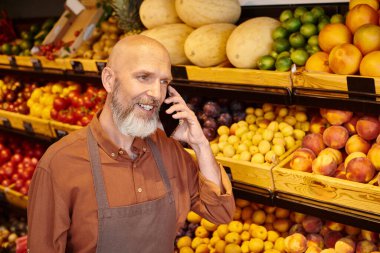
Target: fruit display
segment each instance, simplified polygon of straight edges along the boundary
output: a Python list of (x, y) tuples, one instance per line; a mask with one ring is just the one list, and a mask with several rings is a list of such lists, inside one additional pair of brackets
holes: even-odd
[(374, 179), (380, 169), (380, 136), (380, 122), (377, 116), (362, 114), (357, 114), (352, 112), (332, 109), (320, 109), (320, 114), (314, 116), (311, 120), (310, 133), (303, 138), (302, 147), (294, 152), (292, 160), (290, 162), (290, 168), (295, 170), (314, 173), (320, 175), (329, 176), (362, 183), (367, 183)]
[(10, 187), (14, 190), (24, 195), (27, 195), (31, 179), (38, 161), (41, 158), (47, 147), (47, 144), (38, 143), (23, 138), (17, 135), (1, 134), (0, 137), (0, 184), (5, 187)]
[(194, 252), (211, 253), (288, 253), (325, 253), (329, 252), (334, 253), (377, 253), (379, 249), (379, 234), (374, 232), (309, 215), (277, 207), (254, 203), (243, 199), (236, 199), (236, 210), (232, 221), (227, 224), (216, 225), (191, 211), (188, 214), (186, 223), (178, 234), (176, 240), (176, 252), (181, 253), (190, 253)]
[(17, 36), (15, 40), (8, 42), (3, 43), (0, 48), (1, 48), (0, 53), (3, 54), (8, 55), (31, 56), (31, 50), (33, 46), (40, 46), (47, 35), (52, 28), (56, 20), (50, 18), (41, 23), (31, 24), (28, 29), (24, 29), (19, 32), (16, 31)]
[[(26, 219), (23, 214), (13, 213), (7, 208), (0, 208), (0, 252), (3, 253), (21, 252), (16, 250), (20, 245), (20, 241), (25, 240), (28, 228), (27, 224)], [(25, 251), (26, 253), (26, 248)]]

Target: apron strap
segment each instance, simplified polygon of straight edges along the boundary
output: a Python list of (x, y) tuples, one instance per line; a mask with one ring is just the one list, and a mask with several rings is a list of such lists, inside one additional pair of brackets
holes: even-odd
[(146, 140), (152, 151), (154, 159), (159, 170), (160, 174), (162, 178), (166, 189), (169, 195), (169, 201), (171, 204), (174, 200), (174, 199), (171, 186), (170, 183), (165, 167), (163, 163), (161, 155), (157, 147), (151, 139), (151, 138), (148, 137)]
[(100, 159), (98, 145), (94, 137), (90, 128), (89, 126), (88, 129), (88, 142), (87, 140), (89, 152), (90, 157), (89, 158), (91, 166), (94, 185), (96, 196), (98, 207), (100, 209), (110, 208), (109, 207), (109, 205), (107, 197), (101, 170), (101, 161)]

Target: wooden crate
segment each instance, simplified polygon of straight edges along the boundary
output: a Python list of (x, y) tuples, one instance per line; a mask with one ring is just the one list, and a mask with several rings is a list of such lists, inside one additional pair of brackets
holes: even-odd
[(213, 67), (205, 68), (194, 66), (186, 65), (188, 66), (174, 66), (174, 77), (178, 72), (179, 78), (183, 77), (182, 78), (194, 81), (211, 82), (232, 84), (251, 85), (271, 86), (280, 87), (284, 87), (291, 88), (291, 83), (290, 72), (284, 72), (270, 71), (250, 69), (243, 69), (223, 67)]
[(10, 187), (5, 187), (0, 185), (0, 199), (6, 201), (11, 204), (18, 207), (25, 209), (27, 208), (28, 198), (28, 197), (12, 189), (13, 185), (8, 186)]
[(0, 55), (0, 64), (7, 65), (9, 65), (9, 60), (7, 55)]
[(81, 128), (82, 128), (81, 126), (73, 125), (68, 124), (59, 122), (58, 121), (50, 120), (49, 123), (50, 127), (50, 131), (52, 132), (54, 138), (59, 138), (64, 136), (71, 132), (72, 132)]
[(24, 131), (28, 133), (35, 134), (43, 135), (49, 137), (53, 137), (49, 124), (49, 120), (37, 118), (29, 115), (25, 115), (13, 112), (3, 111), (5, 110), (0, 110), (0, 124), (6, 127), (12, 128)]
[(274, 188), (276, 192), (286, 193), (299, 196), (308, 199), (315, 200), (319, 202), (336, 205), (355, 210), (373, 213), (379, 215), (380, 213), (380, 187), (372, 184), (365, 184), (321, 175), (317, 175), (312, 173), (297, 171), (289, 169), (289, 164), (293, 156), (291, 155), (273, 168)]
[(313, 95), (317, 96), (320, 95), (329, 97), (348, 98), (356, 98), (380, 101), (380, 78), (355, 75), (342, 75), (326, 73), (310, 72), (301, 69), (292, 74), (293, 87), (299, 89), (299, 92), (305, 95)]

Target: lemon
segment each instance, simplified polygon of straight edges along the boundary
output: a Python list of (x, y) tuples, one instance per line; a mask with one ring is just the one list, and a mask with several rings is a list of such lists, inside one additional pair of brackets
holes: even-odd
[(203, 238), (196, 237), (194, 238), (193, 239), (191, 243), (191, 247), (192, 249), (196, 249), (199, 245), (203, 243)]
[(190, 211), (187, 216), (187, 221), (189, 221), (191, 223), (200, 223), (202, 218), (201, 216), (200, 216), (196, 213), (192, 211)]
[(293, 17), (293, 14), (291, 10), (287, 9), (287, 10), (282, 11), (279, 17), (279, 19), (282, 23), (283, 22)]
[(223, 240), (218, 240), (220, 241), (217, 241), (215, 245), (215, 249), (217, 253), (223, 253), (225, 252), (225, 248), (227, 243)]
[(215, 231), (217, 229), (217, 225), (211, 222), (206, 219), (202, 218), (201, 221), (201, 226), (202, 226), (208, 231)]
[(195, 249), (195, 253), (209, 253), (209, 250), (208, 245), (203, 243), (204, 244), (197, 245), (199, 246)]
[(229, 233), (224, 237), (226, 238), (224, 238), (227, 243), (232, 243), (239, 244), (241, 243), (241, 239), (239, 233), (235, 232), (231, 232)]
[(262, 252), (264, 248), (264, 244), (263, 240), (262, 240), (258, 238), (252, 238), (249, 243), (249, 247), (250, 251), (254, 253), (258, 253)]
[(231, 232), (241, 233), (243, 229), (243, 224), (239, 221), (231, 221), (228, 225), (228, 230)]
[(180, 248), (180, 249), (179, 253), (194, 253), (193, 249), (187, 246), (185, 247)]
[[(270, 55), (264, 55), (259, 58), (257, 62), (258, 68), (261, 70), (273, 70), (275, 67), (275, 58)], [(254, 116), (253, 114), (252, 116)]]
[(227, 253), (241, 253), (241, 249), (239, 245), (232, 243), (230, 244), (228, 244), (225, 248), (224, 252)]
[(195, 231), (195, 235), (200, 238), (207, 238), (209, 236), (209, 232), (207, 231), (205, 227), (201, 226), (198, 226)]
[(187, 236), (183, 236), (179, 238), (177, 242), (177, 248), (181, 249), (183, 247), (191, 247), (191, 243), (192, 241), (191, 237)]

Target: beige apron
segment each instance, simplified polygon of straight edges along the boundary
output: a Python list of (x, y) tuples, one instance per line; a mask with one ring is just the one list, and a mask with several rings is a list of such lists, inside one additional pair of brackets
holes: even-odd
[(97, 144), (89, 127), (88, 134), (88, 142), (91, 165), (98, 207), (98, 236), (96, 253), (122, 253), (126, 252), (137, 253), (153, 252), (158, 253), (168, 253), (173, 252), (174, 248), (176, 217), (175, 201), (169, 180), (158, 149), (151, 139), (148, 138), (147, 141), (153, 154), (154, 158), (167, 192), (162, 198), (133, 205), (113, 208), (109, 207), (108, 201), (101, 169), (101, 163)]

